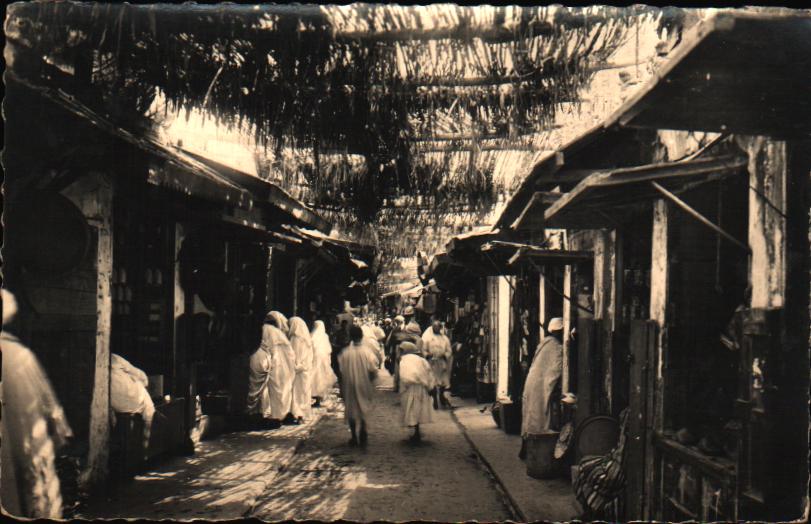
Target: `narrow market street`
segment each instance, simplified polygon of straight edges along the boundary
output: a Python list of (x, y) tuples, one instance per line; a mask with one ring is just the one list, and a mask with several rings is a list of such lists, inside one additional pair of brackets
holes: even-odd
[(12, 3), (4, 16), (4, 167), (0, 363), (0, 514), (27, 520), (444, 522), (796, 522), (808, 520), (811, 325), (811, 10), (766, 6), (724, 8), (586, 5), (215, 4), (169, 5), (42, 0)]
[(433, 520), (448, 522), (473, 520), (486, 521), (502, 521), (510, 518), (510, 513), (493, 481), (447, 410), (434, 411), (434, 422), (424, 428), (425, 441), (417, 447), (407, 442), (408, 430), (399, 426), (400, 411), (396, 404), (397, 396), (391, 390), (391, 378), (382, 377), (369, 426), (369, 442), (366, 448), (354, 448), (347, 446), (348, 434), (341, 409), (327, 413), (294, 458), (274, 480), (273, 484), (258, 500), (251, 516), (268, 521), (297, 520), (345, 520), (367, 522), (382, 520), (396, 521)]
[(343, 419), (343, 406), (336, 397), (315, 411), (312, 422), (299, 426), (286, 426), (278, 430), (232, 433), (199, 444), (195, 456), (175, 459), (157, 469), (138, 476), (114, 495), (89, 507), (79, 515), (83, 518), (114, 518), (227, 519), (253, 517), (266, 521), (300, 520), (403, 521), (420, 520), (459, 521), (500, 521), (512, 518), (507, 501), (448, 410), (434, 411), (434, 422), (424, 428), (425, 441), (416, 447), (406, 441), (409, 432), (399, 425), (400, 412), (391, 378), (384, 370), (381, 374), (369, 427), (370, 439), (366, 449), (347, 446), (348, 432)]

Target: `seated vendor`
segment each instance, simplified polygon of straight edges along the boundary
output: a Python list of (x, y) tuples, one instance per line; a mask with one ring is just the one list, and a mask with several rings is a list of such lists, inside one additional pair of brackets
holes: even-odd
[(145, 373), (134, 366), (121, 356), (114, 353), (111, 356), (111, 407), (115, 413), (121, 413), (140, 414), (144, 423), (144, 450), (147, 450), (152, 426), (152, 422), (155, 412), (154, 404), (147, 390), (148, 379)]

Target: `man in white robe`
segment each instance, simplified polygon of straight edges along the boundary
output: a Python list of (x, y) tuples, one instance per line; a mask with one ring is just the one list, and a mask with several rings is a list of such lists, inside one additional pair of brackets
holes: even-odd
[(290, 322), (290, 340), (295, 356), (295, 378), (293, 384), (293, 394), (292, 413), (298, 424), (302, 423), (305, 417), (309, 417), (311, 412), (311, 374), (314, 350), (309, 331), (304, 320), (299, 317), (291, 317)]
[(345, 419), (350, 427), (352, 436), (349, 443), (352, 447), (358, 444), (365, 445), (368, 439), (367, 428), (367, 421), (370, 411), (375, 388), (373, 383), (377, 376), (378, 370), (378, 363), (377, 358), (363, 341), (364, 335), (362, 329), (358, 326), (351, 326), (350, 332), (351, 343), (341, 351), (338, 357), (342, 383), (342, 394), (345, 406)]
[(563, 321), (559, 316), (550, 320), (547, 330), (549, 334), (538, 346), (528, 373), (524, 388), (522, 400), (522, 437), (524, 441), (520, 455), (523, 459), (525, 451), (525, 441), (528, 435), (547, 433), (556, 430), (552, 426), (555, 394), (559, 388), (562, 375), (562, 364), (563, 352), (562, 343)]
[(435, 319), (432, 324), (423, 334), (421, 338), (422, 342), (422, 354), (429, 361), (433, 374), (436, 387), (434, 402), (434, 407), (438, 409), (440, 405), (451, 407), (444, 395), (444, 390), (450, 386), (450, 373), (452, 361), (452, 350), (449, 338), (443, 333), (443, 329), (441, 321)]

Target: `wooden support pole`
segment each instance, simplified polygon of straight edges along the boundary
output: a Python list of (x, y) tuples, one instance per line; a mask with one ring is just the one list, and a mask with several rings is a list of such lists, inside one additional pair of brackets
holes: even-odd
[(512, 299), (512, 277), (501, 276), (497, 278), (497, 353), (498, 357), (497, 366), (497, 399), (509, 396), (509, 344), (510, 322), (510, 306)]
[(539, 325), (539, 340), (542, 340), (546, 335), (546, 324), (547, 320), (546, 307), (546, 278), (544, 274), (540, 272), (539, 281), (539, 315), (538, 319)]
[(173, 352), (172, 375), (172, 382), (176, 384), (180, 372), (180, 368), (183, 364), (181, 357), (183, 352), (181, 346), (185, 333), (182, 331), (184, 327), (181, 323), (181, 318), (186, 312), (186, 298), (185, 293), (181, 285), (180, 274), (180, 264), (178, 256), (185, 236), (185, 232), (182, 224), (176, 223), (174, 229), (174, 256), (173, 273), (174, 277), (173, 294), (174, 345)]
[(112, 312), (113, 233), (112, 224), (113, 189), (108, 180), (98, 174), (100, 183), (94, 195), (87, 197), (93, 199), (94, 208), (88, 220), (98, 231), (97, 255), (97, 292), (96, 296), (97, 312), (95, 346), (95, 367), (91, 405), (87, 465), (81, 475), (80, 482), (87, 490), (102, 485), (108, 476), (110, 425), (110, 347)]
[(570, 298), (572, 296), (573, 282), (573, 266), (567, 265), (564, 270), (563, 309), (563, 348), (562, 369), (561, 392), (565, 393), (569, 392), (570, 378), (569, 374), (570, 370), (569, 361), (571, 349), (572, 309), (572, 304)]
[(643, 391), (648, 396), (647, 401), (648, 405), (646, 427), (653, 431), (647, 431), (648, 438), (645, 444), (645, 483), (650, 490), (643, 504), (644, 514), (637, 516), (646, 521), (653, 518), (650, 504), (656, 478), (655, 469), (657, 465), (651, 439), (653, 433), (663, 431), (664, 427), (663, 411), (664, 407), (663, 391), (664, 385), (664, 369), (667, 357), (668, 341), (668, 307), (670, 275), (670, 255), (669, 236), (670, 211), (667, 201), (661, 199), (654, 202), (651, 263), (650, 319), (657, 324), (657, 337), (651, 361), (646, 363), (648, 375), (652, 375), (652, 380), (648, 380), (648, 384), (653, 386), (653, 390)]
[(748, 242), (751, 247), (750, 282), (752, 287), (751, 308), (778, 308), (784, 306), (786, 259), (786, 221), (783, 217), (786, 207), (786, 169), (787, 163), (785, 142), (778, 142), (759, 137), (752, 139), (746, 145), (750, 160), (749, 171), (749, 213)]

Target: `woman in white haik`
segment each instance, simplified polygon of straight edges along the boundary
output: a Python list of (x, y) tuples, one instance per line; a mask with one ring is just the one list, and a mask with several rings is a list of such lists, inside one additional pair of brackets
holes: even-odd
[(337, 382), (337, 377), (334, 372), (331, 365), (331, 360), (332, 346), (326, 331), (324, 322), (320, 320), (316, 320), (311, 335), (314, 349), (313, 358), (313, 366), (311, 378), (311, 395), (316, 399), (314, 407), (318, 407), (323, 399), (327, 396)]
[(295, 377), (295, 353), (286, 335), (288, 328), (287, 319), (279, 311), (272, 311), (267, 315), (263, 331), (262, 346), (270, 353), (272, 364), (268, 385), (270, 396), (271, 418), (282, 422), (290, 415), (292, 408), (293, 384)]
[(413, 444), (421, 442), (420, 424), (432, 422), (433, 409), (430, 391), (436, 386), (431, 366), (426, 359), (421, 356), (416, 344), (409, 342), (402, 342), (400, 346), (401, 356), (399, 369), (401, 391), (400, 402), (402, 413), (403, 425), (414, 428), (414, 432), (410, 439)]
[[(272, 417), (269, 384), (272, 366), (271, 348), (272, 346), (270, 329), (263, 328), (262, 343), (250, 358), (249, 371), (249, 389), (246, 408), (247, 413), (251, 418), (255, 426), (275, 425), (269, 421)], [(266, 324), (267, 328), (273, 327)]]
[(297, 424), (302, 423), (305, 417), (309, 417), (311, 412), (311, 373), (313, 365), (314, 351), (313, 344), (305, 321), (299, 317), (291, 317), (289, 337), (295, 356), (295, 377), (293, 383), (293, 395), (292, 412)]

